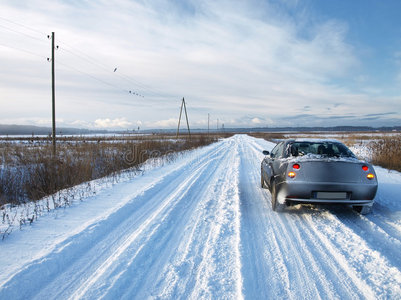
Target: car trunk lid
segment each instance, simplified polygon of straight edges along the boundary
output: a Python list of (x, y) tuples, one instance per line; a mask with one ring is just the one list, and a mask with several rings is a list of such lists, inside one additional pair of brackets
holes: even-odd
[[(327, 160), (321, 160), (299, 161), (294, 162), (288, 165), (289, 171), (296, 171), (296, 176), (294, 179), (298, 181), (300, 180), (314, 182), (338, 182), (357, 183), (364, 182), (366, 179), (365, 171), (362, 170), (363, 163), (359, 162), (349, 161), (334, 161), (329, 159)], [(300, 166), (298, 170), (293, 170), (293, 164), (297, 164)]]

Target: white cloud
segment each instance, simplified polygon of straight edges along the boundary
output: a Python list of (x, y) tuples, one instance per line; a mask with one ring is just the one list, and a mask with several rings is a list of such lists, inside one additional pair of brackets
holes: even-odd
[(82, 120), (75, 120), (73, 121), (69, 124), (68, 125), (72, 127), (87, 128), (93, 128), (93, 124), (89, 122)]
[[(169, 119), (152, 122), (150, 122), (144, 123), (148, 126), (146, 127), (157, 128), (174, 128), (178, 126), (178, 119), (171, 118)], [(181, 122), (182, 127), (187, 125)]]
[(252, 124), (259, 125), (263, 123), (262, 120), (261, 120), (258, 118), (253, 118), (251, 121)]
[(34, 120), (35, 125), (43, 126), (44, 125), (48, 126), (52, 124), (52, 120), (50, 119), (36, 119), (38, 120)]
[(105, 119), (99, 119), (95, 120), (94, 125), (94, 127), (99, 128), (126, 128), (132, 126), (132, 123), (128, 121), (124, 118), (119, 118), (111, 120), (112, 119), (107, 118)]

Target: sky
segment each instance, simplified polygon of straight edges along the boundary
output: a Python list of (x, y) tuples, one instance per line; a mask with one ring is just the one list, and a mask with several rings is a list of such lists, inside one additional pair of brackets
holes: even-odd
[(342, 0), (332, 1), (310, 0), (196, 0), (190, 1), (168, 0), (80, 0), (2, 0), (0, 6), (0, 124), (15, 124), (52, 126), (51, 55), (51, 32), (55, 33), (56, 122), (58, 127), (129, 130), (177, 127), (181, 103), (185, 100), (191, 128), (209, 128), (307, 126), (401, 126), (401, 0)]

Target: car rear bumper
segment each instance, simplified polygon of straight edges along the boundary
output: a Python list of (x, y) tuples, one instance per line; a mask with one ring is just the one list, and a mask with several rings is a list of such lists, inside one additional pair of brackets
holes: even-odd
[[(372, 203), (377, 191), (377, 182), (372, 182), (371, 184), (359, 183), (344, 183), (322, 182), (315, 183), (300, 181), (293, 181), (291, 182), (285, 182), (278, 184), (277, 188), (279, 197), (281, 197), (288, 201), (304, 203), (328, 203), (351, 204), (367, 204)], [(323, 198), (318, 197), (320, 193), (318, 192), (325, 192), (325, 197)], [(330, 193), (336, 196), (330, 199)], [(344, 197), (338, 197), (340, 193), (344, 194)]]
[(311, 203), (326, 203), (331, 204), (336, 203), (341, 204), (345, 204), (360, 205), (373, 203), (373, 200), (349, 200), (329, 199), (313, 199), (293, 198), (288, 198), (288, 197), (284, 200), (287, 201), (301, 203), (306, 203), (304, 204)]

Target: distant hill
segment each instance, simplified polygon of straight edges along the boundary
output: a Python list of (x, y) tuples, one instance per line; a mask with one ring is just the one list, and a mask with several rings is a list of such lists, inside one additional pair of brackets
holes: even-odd
[[(48, 135), (52, 133), (52, 128), (27, 125), (0, 125), (0, 135)], [(107, 130), (93, 130), (74, 128), (56, 128), (56, 134), (70, 135), (71, 134), (82, 134), (103, 133), (107, 133)]]
[[(401, 126), (387, 127), (379, 127), (357, 126), (337, 126), (333, 127), (266, 127), (244, 128), (221, 128), (218, 130), (214, 129), (210, 129), (210, 132), (217, 132), (240, 133), (265, 132), (361, 132), (384, 131), (401, 131)], [(169, 133), (171, 134), (176, 133), (176, 129), (150, 129), (148, 130), (142, 130), (141, 133)], [(191, 129), (191, 133), (203, 133), (207, 132), (207, 129)], [(181, 134), (187, 134), (187, 128), (181, 128), (180, 131)]]
[(270, 127), (248, 128), (225, 128), (224, 131), (229, 132), (320, 132), (318, 131), (327, 132), (360, 132), (383, 131), (401, 131), (401, 126), (387, 127), (380, 127), (358, 126), (336, 126), (332, 127)]
[[(245, 128), (226, 128), (217, 130), (215, 129), (210, 129), (210, 132), (250, 133), (251, 132), (315, 132), (319, 131), (326, 132), (358, 132), (381, 131), (401, 131), (401, 126), (389, 127), (379, 127), (353, 126), (338, 126), (334, 127), (267, 127)], [(0, 135), (50, 135), (53, 130), (49, 127), (43, 127), (27, 125), (0, 125)], [(75, 128), (57, 128), (56, 133), (57, 135), (88, 134), (103, 134), (110, 133), (123, 134), (127, 132), (126, 130), (117, 131), (99, 130), (94, 130)], [(176, 133), (176, 129), (147, 129), (139, 131), (142, 133), (161, 133), (174, 134)], [(196, 133), (206, 133), (208, 129), (191, 129), (191, 132)], [(180, 131), (181, 134), (186, 134), (187, 130), (183, 128)]]

